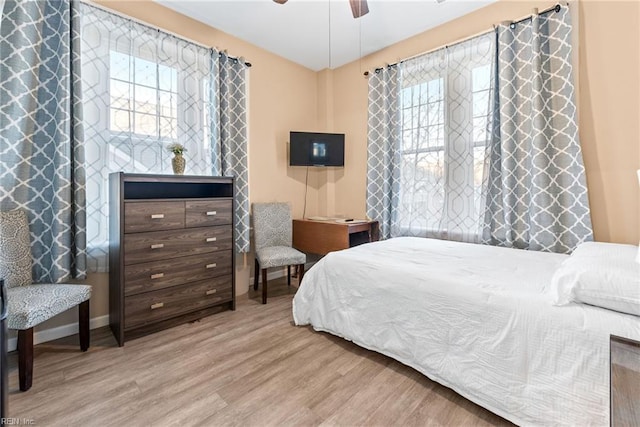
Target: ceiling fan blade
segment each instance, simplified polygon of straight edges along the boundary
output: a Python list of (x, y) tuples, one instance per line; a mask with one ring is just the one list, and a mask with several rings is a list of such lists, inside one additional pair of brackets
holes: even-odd
[(370, 12), (368, 7), (367, 0), (349, 0), (352, 11), (353, 16), (354, 18), (358, 18)]
[(289, 0), (272, 0), (275, 2), (279, 4), (284, 4)]

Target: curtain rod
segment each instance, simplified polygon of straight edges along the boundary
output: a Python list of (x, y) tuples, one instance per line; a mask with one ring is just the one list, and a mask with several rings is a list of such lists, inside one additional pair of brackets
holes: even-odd
[[(80, 2), (100, 10), (106, 13), (109, 13), (118, 17), (129, 20), (153, 30), (164, 33), (171, 36), (204, 48), (218, 50), (219, 55), (226, 55), (231, 60), (238, 61), (238, 57), (229, 56), (225, 50), (220, 50), (217, 48), (209, 46), (165, 29), (152, 25), (149, 23), (134, 17), (125, 14), (96, 3), (90, 0), (80, 0)], [(245, 65), (248, 67), (252, 67), (251, 63), (245, 61)]]
[[(492, 28), (478, 33), (458, 39), (451, 43), (434, 48), (400, 60), (394, 63), (385, 65), (387, 68), (395, 66), (404, 62), (439, 50), (448, 48), (469, 40), (486, 34), (494, 30)], [(536, 14), (539, 16), (553, 11), (558, 12), (561, 10), (561, 4), (559, 3)], [(509, 21), (509, 25), (514, 28), (516, 24), (524, 22), (532, 18), (532, 14), (514, 21)], [(376, 73), (384, 69), (384, 67), (378, 67), (372, 71)], [(365, 70), (364, 76), (369, 76), (370, 72)], [(565, 6), (569, 6), (567, 2)], [(495, 29), (495, 25), (492, 27)]]

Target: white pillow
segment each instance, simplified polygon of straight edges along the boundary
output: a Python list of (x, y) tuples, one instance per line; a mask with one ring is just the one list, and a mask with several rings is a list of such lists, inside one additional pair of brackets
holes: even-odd
[(640, 265), (636, 260), (639, 250), (639, 246), (596, 242), (587, 242), (579, 245), (569, 258), (565, 260), (554, 274), (551, 283), (551, 291), (554, 298), (554, 305), (564, 305), (573, 302), (584, 303), (634, 315), (640, 316)]

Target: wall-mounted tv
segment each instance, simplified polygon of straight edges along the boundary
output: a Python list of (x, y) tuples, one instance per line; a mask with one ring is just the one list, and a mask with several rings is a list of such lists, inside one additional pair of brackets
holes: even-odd
[(290, 166), (344, 166), (344, 134), (322, 133), (300, 132), (292, 131), (290, 134)]

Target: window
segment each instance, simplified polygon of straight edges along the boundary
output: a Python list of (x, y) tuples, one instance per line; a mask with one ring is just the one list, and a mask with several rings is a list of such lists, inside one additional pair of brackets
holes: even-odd
[(490, 108), (492, 85), (491, 53), (483, 41), (473, 46), (456, 46), (407, 64), (403, 67), (400, 91), (401, 134), (400, 149), (400, 187), (397, 207), (395, 211), (396, 227), (395, 235), (412, 235), (470, 241), (476, 241), (482, 207), (481, 201), (486, 147), (489, 138)]
[(212, 77), (211, 50), (81, 3), (82, 27), (81, 48), (86, 180), (87, 261), (89, 272), (106, 271), (108, 267), (109, 174), (113, 172), (171, 174), (171, 154), (165, 147), (174, 142), (186, 145), (187, 173), (194, 175), (211, 175), (213, 162), (210, 137), (205, 126), (208, 102), (203, 84)]
[[(402, 181), (403, 206), (400, 210), (404, 215), (400, 222), (406, 228), (412, 228), (412, 220), (417, 212), (424, 212), (441, 209), (444, 202), (443, 188), (440, 184), (444, 173), (444, 146), (445, 142), (444, 101), (444, 79), (439, 77), (411, 86), (403, 88), (401, 92), (402, 118), (401, 171)], [(433, 226), (428, 223), (432, 222), (428, 220), (427, 227)], [(437, 217), (429, 217), (435, 221)]]
[(473, 122), (473, 154), (474, 160), (473, 165), (474, 199), (474, 206), (481, 207), (482, 188), (484, 176), (484, 171), (486, 147), (490, 137), (489, 128), (491, 93), (491, 66), (487, 64), (472, 69), (472, 96), (473, 108), (472, 112)]
[(168, 66), (111, 50), (110, 55), (110, 115), (109, 128), (113, 133), (123, 132), (162, 139), (177, 140), (177, 70)]

